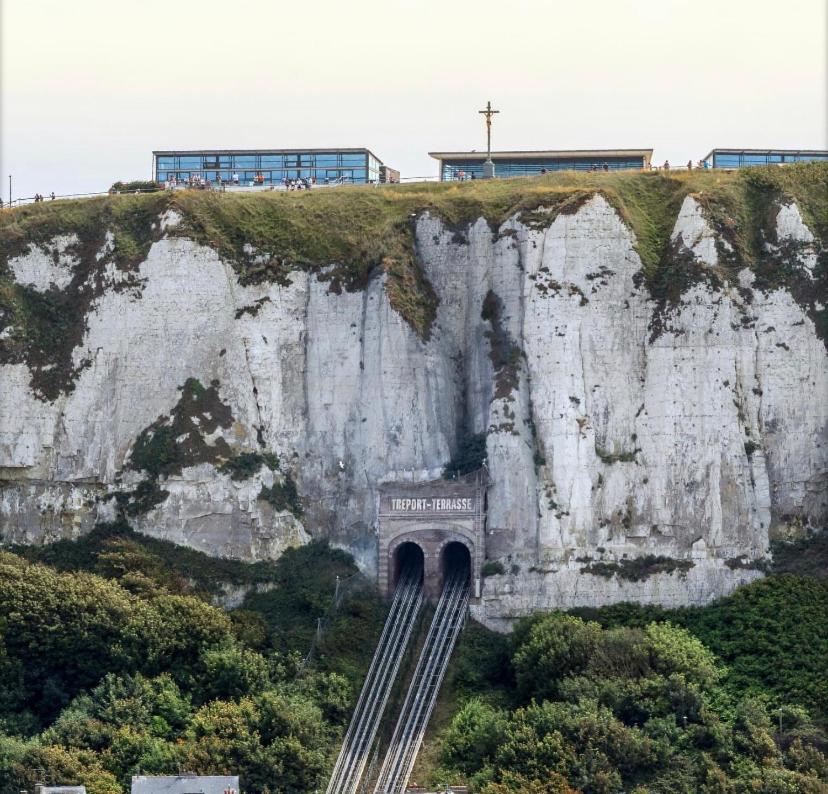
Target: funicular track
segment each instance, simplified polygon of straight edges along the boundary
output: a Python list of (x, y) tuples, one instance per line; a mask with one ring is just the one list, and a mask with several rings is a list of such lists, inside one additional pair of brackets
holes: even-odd
[(326, 791), (327, 794), (356, 794), (371, 751), (372, 745), (402, 659), (423, 602), (422, 569), (412, 566), (402, 572), (396, 588), (391, 607)]
[(465, 619), (469, 596), (468, 571), (456, 570), (446, 581), (389, 746), (374, 789), (374, 794), (403, 794), (412, 770), (454, 646)]

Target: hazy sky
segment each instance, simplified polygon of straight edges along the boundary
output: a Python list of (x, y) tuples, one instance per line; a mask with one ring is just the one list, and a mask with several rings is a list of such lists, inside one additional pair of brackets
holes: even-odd
[(714, 146), (826, 148), (826, 0), (476, 0), (350, 0), (290, 2), (267, 0), (2, 0), (2, 194), (8, 196), (8, 173), (14, 174), (14, 195), (104, 190), (117, 179), (150, 177), (152, 149), (199, 148), (368, 147), (405, 177), (437, 174), (428, 151), (485, 148), (484, 125), (476, 112), (490, 98), (498, 109), (493, 136), (494, 149), (654, 147), (656, 161), (698, 159)]

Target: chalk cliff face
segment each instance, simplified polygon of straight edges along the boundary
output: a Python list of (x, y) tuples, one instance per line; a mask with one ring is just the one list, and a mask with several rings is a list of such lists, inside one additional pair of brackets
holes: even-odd
[[(376, 570), (376, 491), (382, 483), (436, 479), (464, 436), (485, 432), (489, 481), (485, 553), (506, 571), (486, 579), (477, 615), (496, 626), (533, 609), (634, 599), (672, 605), (703, 602), (759, 575), (755, 564), (767, 555), (769, 532), (824, 524), (828, 511), (828, 355), (809, 311), (784, 286), (757, 289), (750, 269), (722, 275), (731, 244), (714, 231), (699, 201), (688, 195), (675, 221), (670, 248), (684, 264), (685, 286), (669, 299), (652, 295), (644, 281), (634, 234), (607, 200), (597, 193), (566, 214), (514, 216), (494, 230), (483, 218), (459, 230), (425, 210), (414, 221), (417, 259), (439, 302), (427, 342), (393, 309), (380, 273), (355, 292), (332, 289), (324, 271), (295, 270), (279, 283), (244, 284), (213, 248), (176, 233), (181, 217), (171, 210), (158, 220), (156, 239), (134, 271), (126, 275), (108, 261), (109, 236), (96, 256), (101, 263), (82, 338), (72, 352), (73, 386), (50, 398), (37, 391), (29, 363), (8, 361), (0, 369), (0, 533), (5, 541), (36, 544), (78, 535), (122, 512), (138, 530), (218, 555), (257, 559), (278, 556), (286, 547), (323, 536), (352, 551), (366, 571)], [(72, 236), (63, 234), (8, 259), (8, 271), (17, 283), (47, 295), (65, 289), (77, 275)], [(775, 240), (765, 246), (781, 263), (811, 277), (822, 249), (794, 203), (777, 207)], [(616, 574), (648, 554), (665, 558), (646, 578)], [(166, 451), (157, 466), (148, 455), (161, 440)]]

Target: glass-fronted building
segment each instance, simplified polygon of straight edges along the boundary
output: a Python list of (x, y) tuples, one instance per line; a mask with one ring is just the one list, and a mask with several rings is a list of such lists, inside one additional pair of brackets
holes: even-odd
[(297, 149), (153, 151), (153, 180), (161, 183), (175, 181), (184, 185), (198, 178), (209, 183), (218, 183), (248, 185), (280, 185), (286, 180), (315, 180), (317, 184), (351, 183), (356, 184), (379, 183), (382, 163), (370, 150), (362, 148), (345, 148), (341, 149)]
[[(652, 149), (628, 150), (612, 150), (530, 151), (510, 151), (492, 152), (491, 156), (495, 166), (495, 177), (502, 178), (517, 176), (536, 176), (550, 171), (567, 170), (588, 171), (592, 170), (649, 169), (652, 156)], [(438, 160), (440, 180), (450, 181), (483, 177), (483, 164), (486, 158), (486, 152), (429, 152), (430, 156)]]
[(732, 169), (749, 166), (783, 164), (806, 161), (828, 161), (828, 150), (767, 150), (745, 149), (713, 149), (704, 159), (707, 167)]

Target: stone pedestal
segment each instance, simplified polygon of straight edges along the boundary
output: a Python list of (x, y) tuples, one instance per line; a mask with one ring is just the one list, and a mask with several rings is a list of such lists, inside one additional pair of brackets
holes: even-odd
[(494, 178), (495, 174), (495, 166), (493, 162), (489, 159), (484, 161), (482, 169), (482, 179), (489, 179)]

